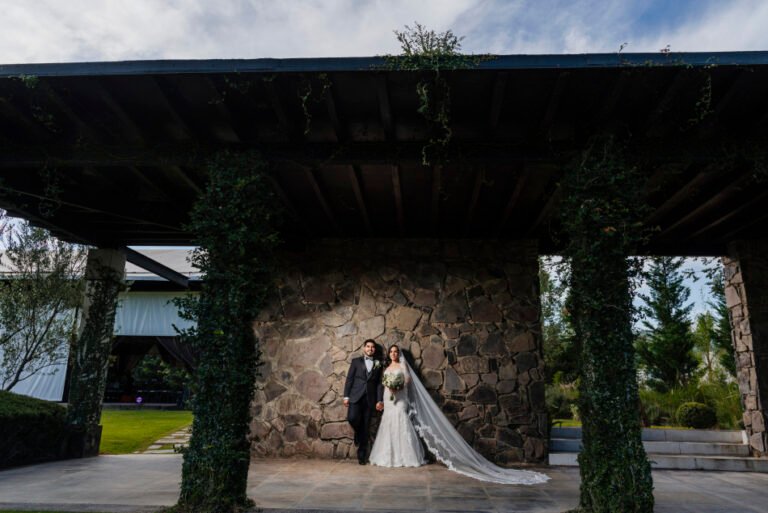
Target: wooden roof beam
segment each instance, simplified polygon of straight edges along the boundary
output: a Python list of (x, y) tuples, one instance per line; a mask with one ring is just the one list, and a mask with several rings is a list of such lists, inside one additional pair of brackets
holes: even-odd
[(483, 184), (485, 180), (485, 168), (482, 168), (476, 173), (474, 185), (464, 224), (464, 232), (468, 234), (472, 222)]
[(265, 80), (263, 83), (265, 93), (271, 107), (277, 119), (279, 129), (285, 136), (289, 140), (297, 139), (296, 132), (290, 123), (278, 91), (275, 89), (274, 80)]
[(501, 234), (506, 226), (514, 209), (518, 203), (520, 197), (529, 177), (530, 171), (529, 167), (524, 167), (521, 171), (517, 180), (515, 186), (505, 207), (498, 228), (498, 232)]
[(431, 225), (433, 234), (437, 235), (439, 232), (439, 218), (440, 214), (439, 210), (440, 202), (442, 174), (442, 165), (435, 165), (432, 169), (431, 207)]
[(678, 230), (682, 227), (696, 220), (698, 216), (727, 199), (736, 193), (741, 192), (749, 183), (753, 178), (750, 172), (745, 172), (739, 178), (723, 189), (719, 190), (706, 201), (698, 204), (698, 206), (661, 231), (657, 237), (663, 237), (668, 236)]
[(687, 70), (682, 69), (677, 72), (662, 96), (651, 111), (643, 125), (642, 132), (646, 134), (653, 129), (656, 124), (673, 103), (688, 81), (690, 74)]
[(548, 130), (557, 113), (563, 93), (566, 89), (570, 74), (569, 72), (561, 72), (558, 76), (549, 98), (547, 108), (540, 124), (540, 129), (544, 131)]
[(385, 135), (387, 140), (391, 140), (394, 139), (394, 126), (392, 113), (390, 104), (389, 93), (387, 82), (387, 78), (385, 74), (377, 74), (375, 80), (381, 121), (383, 126)]
[[(339, 119), (339, 115), (336, 98), (334, 92), (334, 88), (331, 82), (331, 86), (325, 90), (325, 94), (326, 110), (337, 141), (342, 142), (346, 141), (348, 137), (347, 132)], [(331, 81), (330, 77), (327, 79)]]
[(392, 164), (391, 169), (393, 188), (395, 206), (396, 210), (398, 227), (400, 235), (404, 235), (405, 229), (404, 212), (402, 196), (402, 189), (400, 175), (400, 167)]
[(178, 110), (178, 105), (170, 100), (171, 94), (165, 90), (164, 86), (157, 77), (147, 76), (146, 80), (149, 88), (153, 90), (157, 98), (165, 108), (183, 135), (182, 139), (190, 139), (193, 135), (199, 137), (199, 134), (194, 129), (194, 127), (190, 126), (186, 118), (181, 115)]
[(334, 214), (321, 189), (320, 186), (315, 177), (314, 170), (305, 166), (304, 170), (306, 178), (315, 194), (316, 198), (320, 204), (330, 223), (333, 228), (333, 231), (340, 236), (343, 232), (336, 219)]
[(348, 166), (348, 174), (356, 200), (358, 208), (360, 211), (367, 234), (371, 235), (373, 232), (364, 197), (360, 185), (360, 178), (359, 180), (360, 171), (357, 166)]
[(738, 208), (731, 210), (724, 215), (719, 217), (698, 230), (691, 234), (690, 238), (694, 239), (712, 231), (732, 219), (737, 218), (741, 215), (747, 212), (753, 207), (757, 207), (759, 206), (762, 211), (762, 207), (768, 200), (768, 191), (765, 191), (750, 200), (741, 204)]
[(491, 97), (491, 102), (489, 112), (489, 134), (492, 138), (497, 131), (501, 112), (505, 97), (505, 93), (507, 84), (508, 76), (508, 72), (498, 72), (495, 77)]
[(97, 78), (80, 77), (87, 87), (90, 87), (92, 92), (121, 122), (121, 128), (126, 129), (122, 133), (124, 138), (135, 144), (143, 144), (145, 140), (143, 132), (136, 123), (132, 116), (127, 112)]

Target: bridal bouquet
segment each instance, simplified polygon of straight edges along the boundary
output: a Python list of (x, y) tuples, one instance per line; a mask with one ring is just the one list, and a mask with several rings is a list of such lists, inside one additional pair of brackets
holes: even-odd
[[(395, 391), (400, 390), (404, 387), (404, 378), (403, 374), (399, 373), (385, 373), (382, 378), (382, 384), (391, 390)], [(390, 397), (390, 401), (395, 401), (395, 396), (393, 392)]]

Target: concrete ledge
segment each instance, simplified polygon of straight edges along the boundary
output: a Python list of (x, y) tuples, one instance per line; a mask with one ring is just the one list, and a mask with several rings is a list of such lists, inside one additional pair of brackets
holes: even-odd
[[(646, 429), (642, 429), (642, 437), (643, 441), (694, 442), (727, 443), (741, 444), (745, 441), (743, 431), (737, 430), (713, 430), (659, 429)], [(552, 428), (549, 436), (553, 439), (581, 439), (583, 430), (579, 427), (562, 427), (560, 428)]]

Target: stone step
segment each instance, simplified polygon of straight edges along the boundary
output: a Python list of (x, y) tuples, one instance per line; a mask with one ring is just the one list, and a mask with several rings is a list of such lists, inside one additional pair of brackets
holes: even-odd
[[(747, 442), (745, 432), (737, 430), (723, 430), (649, 429), (642, 429), (642, 438), (644, 442), (685, 442), (718, 443), (728, 443), (739, 444)], [(582, 428), (578, 427), (556, 427), (551, 429), (550, 437), (553, 439), (581, 439)]]
[[(690, 456), (686, 455), (670, 455), (648, 454), (653, 469), (727, 471), (768, 473), (768, 459), (747, 457)], [(573, 452), (550, 452), (549, 457), (549, 464), (563, 466), (578, 466), (577, 453)]]
[[(647, 453), (652, 454), (677, 455), (727, 456), (730, 457), (749, 457), (749, 448), (746, 444), (738, 443), (683, 442), (666, 442), (646, 441), (643, 444)], [(556, 452), (578, 452), (581, 447), (581, 440), (577, 439), (550, 439), (550, 450)]]

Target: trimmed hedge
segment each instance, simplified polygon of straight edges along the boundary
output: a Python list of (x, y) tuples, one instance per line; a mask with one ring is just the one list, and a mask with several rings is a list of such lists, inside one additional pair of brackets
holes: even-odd
[(34, 463), (62, 458), (65, 453), (69, 430), (65, 421), (66, 410), (61, 405), (9, 392), (0, 391), (0, 468)]
[(715, 410), (708, 405), (702, 403), (692, 402), (688, 402), (681, 405), (677, 410), (676, 415), (679, 423), (684, 426), (696, 429), (705, 429), (713, 427), (717, 422), (717, 418)]

